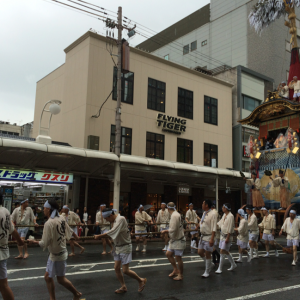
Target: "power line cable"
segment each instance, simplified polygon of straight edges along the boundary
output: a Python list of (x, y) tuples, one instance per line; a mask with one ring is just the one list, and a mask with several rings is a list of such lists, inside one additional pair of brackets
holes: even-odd
[(103, 10), (111, 12), (117, 15), (117, 12), (112, 11), (99, 6), (82, 0), (75, 0), (77, 1), (91, 5), (99, 8)]

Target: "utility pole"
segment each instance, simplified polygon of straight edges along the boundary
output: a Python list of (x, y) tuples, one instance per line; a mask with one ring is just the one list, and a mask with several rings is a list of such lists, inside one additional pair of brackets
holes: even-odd
[(119, 7), (118, 10), (118, 42), (117, 40), (118, 46), (118, 61), (117, 68), (118, 66), (117, 75), (117, 103), (115, 121), (116, 126), (115, 139), (115, 154), (118, 156), (119, 160), (115, 162), (114, 183), (113, 207), (113, 208), (119, 211), (120, 187), (121, 168), (120, 164), (121, 132), (121, 109), (122, 87), (122, 57), (122, 32), (123, 28), (122, 23), (122, 7)]

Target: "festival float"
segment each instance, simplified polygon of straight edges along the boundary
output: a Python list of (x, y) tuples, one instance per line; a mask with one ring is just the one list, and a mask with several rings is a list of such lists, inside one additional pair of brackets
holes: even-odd
[[(300, 0), (260, 0), (253, 8), (249, 16), (250, 25), (255, 28), (256, 32), (260, 33), (270, 24), (281, 17), (288, 16), (288, 22), (286, 19), (285, 24), (289, 29), (291, 36), (291, 57), (288, 83), (280, 85), (276, 91), (269, 91), (268, 96), (264, 103), (254, 109), (252, 113), (246, 118), (238, 121), (243, 125), (253, 126), (259, 128), (259, 136), (257, 140), (250, 136), (247, 148), (247, 152), (251, 160), (249, 170), (252, 178), (244, 178), (246, 182), (247, 204), (251, 204), (258, 209), (254, 212), (257, 214), (261, 213), (259, 209), (263, 206), (269, 209), (271, 214), (276, 217), (277, 228), (282, 225), (289, 212), (292, 208), (296, 210), (298, 216), (300, 212), (300, 153), (299, 149), (300, 107), (299, 97), (294, 97), (294, 92), (297, 92), (297, 83), (300, 89), (300, 82), (293, 79), (296, 75), (300, 81), (299, 47), (297, 44), (297, 33), (295, 8), (300, 6)], [(244, 177), (244, 173), (240, 174)]]

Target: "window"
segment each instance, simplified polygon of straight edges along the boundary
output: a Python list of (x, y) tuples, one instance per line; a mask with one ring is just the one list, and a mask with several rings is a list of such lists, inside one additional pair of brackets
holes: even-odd
[(247, 143), (248, 143), (248, 141), (251, 134), (254, 138), (255, 139), (257, 139), (259, 135), (259, 131), (253, 130), (246, 128), (243, 127), (242, 130), (242, 142)]
[(190, 53), (189, 52), (189, 45), (185, 45), (183, 48), (183, 55)]
[[(132, 130), (131, 128), (121, 127), (121, 146), (120, 153), (124, 154), (128, 154), (131, 155), (132, 136)], [(115, 150), (115, 135), (116, 127), (115, 125), (111, 125), (111, 131), (110, 148), (110, 152), (114, 152)]]
[(244, 161), (243, 159), (242, 164), (242, 172), (249, 172), (250, 162), (251, 161)]
[(218, 101), (217, 99), (206, 96), (204, 98), (204, 122), (207, 123), (215, 125), (218, 125)]
[(260, 101), (250, 97), (244, 95), (243, 97), (244, 109), (251, 111), (253, 111), (256, 107), (260, 105)]
[(182, 139), (178, 138), (177, 141), (177, 162), (179, 162), (193, 164), (193, 141), (189, 140)]
[(191, 43), (191, 51), (193, 51), (197, 49), (197, 41), (195, 41)]
[(207, 40), (203, 41), (202, 41), (201, 45), (202, 47), (207, 45)]
[(162, 112), (165, 112), (165, 93), (166, 83), (162, 82), (149, 78), (148, 81), (148, 95), (147, 108), (150, 109)]
[[(133, 104), (133, 97), (134, 77), (134, 73), (130, 72), (129, 72), (125, 74), (122, 73), (121, 86), (122, 91), (122, 95), (121, 102), (127, 103), (129, 104)], [(113, 79), (113, 100), (117, 100), (117, 69), (115, 66), (114, 70)]]
[(164, 159), (164, 135), (147, 132), (146, 141), (146, 157), (158, 159)]
[(180, 88), (178, 88), (178, 116), (184, 117), (186, 118), (193, 119), (193, 92)]
[(169, 54), (168, 54), (164, 56), (164, 58), (165, 60), (169, 60)]
[(204, 147), (204, 165), (207, 166), (212, 166), (212, 159), (216, 159), (216, 167), (218, 167), (218, 147), (217, 145), (207, 144), (205, 142)]

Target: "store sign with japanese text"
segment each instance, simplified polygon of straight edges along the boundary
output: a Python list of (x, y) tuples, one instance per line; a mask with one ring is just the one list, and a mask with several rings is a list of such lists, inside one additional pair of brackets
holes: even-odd
[(24, 171), (16, 170), (0, 169), (0, 180), (19, 181), (40, 182), (49, 183), (68, 184), (72, 184), (73, 182), (73, 174), (65, 173), (44, 172)]
[(178, 195), (190, 196), (191, 194), (191, 190), (189, 186), (179, 186), (178, 189)]
[(157, 116), (157, 126), (162, 128), (162, 131), (165, 131), (173, 133), (180, 135), (185, 132), (186, 132), (186, 120), (184, 119), (179, 118), (166, 115), (159, 113)]

